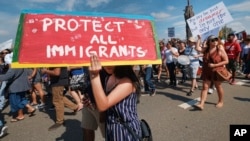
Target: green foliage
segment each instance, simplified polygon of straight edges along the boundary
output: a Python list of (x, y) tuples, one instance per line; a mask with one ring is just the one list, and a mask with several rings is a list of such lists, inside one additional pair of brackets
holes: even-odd
[(231, 33), (233, 33), (233, 29), (228, 27), (225, 25), (226, 26), (222, 27), (219, 33), (219, 38), (224, 39), (226, 39), (228, 34)]

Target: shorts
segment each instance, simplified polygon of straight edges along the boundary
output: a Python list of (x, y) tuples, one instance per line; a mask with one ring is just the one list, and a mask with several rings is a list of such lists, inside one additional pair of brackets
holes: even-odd
[(103, 123), (101, 123), (99, 117), (100, 119), (100, 112), (96, 109), (87, 108), (83, 108), (82, 111), (82, 120), (81, 127), (85, 129), (93, 130), (97, 130), (98, 126), (100, 127), (100, 130), (103, 137), (105, 137), (105, 122)]
[(199, 68), (199, 66), (189, 66), (188, 69), (188, 74), (191, 79), (196, 79), (197, 77), (197, 72)]
[(227, 69), (233, 71), (231, 72), (235, 72), (237, 67), (237, 63), (235, 59), (229, 59), (229, 63), (226, 65)]

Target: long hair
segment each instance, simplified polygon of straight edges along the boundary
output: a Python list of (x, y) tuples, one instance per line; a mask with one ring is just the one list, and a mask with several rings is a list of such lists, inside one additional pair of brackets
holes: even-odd
[(140, 92), (140, 85), (139, 80), (135, 73), (134, 74), (133, 66), (129, 65), (123, 65), (121, 66), (115, 66), (114, 73), (115, 77), (120, 78), (128, 77), (132, 82), (136, 89), (136, 93), (139, 94)]

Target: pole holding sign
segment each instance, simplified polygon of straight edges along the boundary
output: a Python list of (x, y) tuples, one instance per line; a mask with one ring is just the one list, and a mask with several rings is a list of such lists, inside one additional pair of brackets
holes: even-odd
[(20, 68), (21, 67), (44, 67), (67, 66), (88, 66), (91, 53), (94, 53), (98, 55), (103, 65), (123, 65), (146, 64), (161, 64), (161, 60), (160, 53), (155, 32), (153, 18), (149, 16), (116, 14), (107, 13), (77, 12), (43, 11), (36, 10), (23, 10), (21, 14), (14, 48), (14, 53), (12, 67)]
[(221, 2), (211, 7), (196, 15), (191, 18), (187, 19), (187, 21), (193, 36), (201, 35), (214, 29), (222, 26), (232, 21), (233, 19), (231, 15), (225, 6), (223, 2)]

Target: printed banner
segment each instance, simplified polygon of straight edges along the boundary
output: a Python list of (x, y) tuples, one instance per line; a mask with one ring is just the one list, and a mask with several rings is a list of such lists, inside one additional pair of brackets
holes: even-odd
[(196, 37), (197, 35), (201, 35), (214, 29), (222, 26), (232, 21), (233, 19), (231, 15), (225, 6), (223, 2), (221, 2), (217, 4), (192, 17), (188, 19), (187, 20), (189, 26), (193, 36)]
[(44, 67), (67, 66), (88, 66), (91, 53), (98, 54), (103, 66), (116, 65), (152, 64), (161, 64), (161, 59), (153, 22), (153, 18), (149, 16), (102, 13), (70, 12), (25, 10), (21, 14), (14, 49), (14, 54), (12, 66), (17, 68), (32, 67)]

